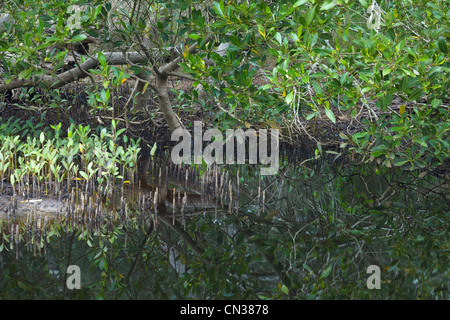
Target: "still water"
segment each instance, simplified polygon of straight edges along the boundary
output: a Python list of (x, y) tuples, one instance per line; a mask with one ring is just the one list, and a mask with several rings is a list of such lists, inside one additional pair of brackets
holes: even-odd
[[(313, 161), (299, 165), (282, 160), (278, 174), (274, 176), (260, 176), (258, 167), (248, 165), (213, 167), (187, 167), (175, 166), (161, 158), (141, 162), (138, 177), (106, 193), (99, 190), (73, 190), (59, 199), (48, 197), (33, 199), (17, 195), (14, 200), (6, 190), (0, 199), (0, 294), (3, 299), (228, 299), (417, 299), (447, 299), (449, 280), (448, 257), (449, 203), (448, 174), (422, 173), (349, 162)], [(380, 289), (368, 289), (369, 266), (378, 266), (380, 271)], [(80, 271), (76, 279), (71, 266), (76, 266)]]

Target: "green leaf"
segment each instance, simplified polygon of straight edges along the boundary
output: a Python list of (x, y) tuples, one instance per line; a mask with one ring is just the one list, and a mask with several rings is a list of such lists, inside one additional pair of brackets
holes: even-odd
[(373, 146), (372, 151), (387, 151), (388, 149), (389, 148), (385, 145), (378, 145), (374, 147)]
[(99, 269), (102, 270), (107, 269), (104, 267), (106, 267), (105, 263), (105, 259), (101, 259), (98, 266), (99, 266)]
[(224, 16), (223, 10), (222, 10), (224, 6), (223, 3), (214, 2), (214, 6), (217, 12), (222, 16)]
[(392, 69), (390, 68), (386, 68), (385, 70), (384, 68), (382, 72), (383, 76), (383, 77), (391, 73)]
[(421, 97), (423, 93), (423, 89), (420, 87), (418, 88), (417, 88), (410, 93), (409, 96), (410, 101), (416, 100), (417, 101)]
[(287, 104), (289, 104), (293, 101), (294, 97), (294, 94), (292, 90), (286, 97), (285, 100)]
[(26, 290), (30, 290), (30, 289), (29, 285), (21, 281), (17, 281), (19, 282), (17, 284), (20, 289)]
[(188, 37), (194, 40), (196, 40), (200, 38), (202, 38), (202, 36), (195, 34), (189, 34)]
[(332, 269), (332, 265), (330, 264), (327, 268), (323, 270), (320, 276), (320, 280), (321, 279), (327, 278), (330, 274)]
[(282, 38), (280, 33), (278, 31), (275, 36), (275, 38), (280, 45), (282, 45)]
[(309, 272), (312, 274), (314, 274), (314, 272), (308, 265), (304, 263), (303, 265), (303, 269), (304, 268)]
[(432, 32), (431, 37), (434, 39), (438, 37), (446, 31), (446, 26), (443, 26), (437, 29)]
[(31, 74), (32, 68), (31, 68), (24, 70), (20, 72), (18, 76), (20, 80), (21, 79), (25, 79), (28, 78)]
[(287, 295), (289, 294), (289, 290), (287, 286), (283, 284), (281, 287), (281, 291), (285, 294)]
[(427, 143), (423, 140), (419, 139), (413, 139), (415, 140), (411, 140), (416, 143), (417, 143), (422, 146), (426, 148), (428, 147)]
[(104, 66), (106, 65), (106, 59), (103, 53), (99, 52), (98, 55), (98, 60), (101, 65)]
[(298, 38), (300, 39), (302, 37), (302, 33), (303, 27), (301, 24), (298, 28), (297, 33)]
[(441, 38), (438, 40), (438, 44), (440, 51), (444, 53), (444, 54), (448, 54), (448, 49), (445, 39)]
[(325, 112), (328, 118), (335, 124), (336, 122), (335, 116), (332, 110), (328, 107), (329, 108), (325, 108)]
[(363, 138), (370, 134), (369, 132), (360, 132), (353, 134), (353, 136), (352, 137), (357, 140), (361, 138)]
[(150, 155), (153, 156), (154, 156), (157, 148), (157, 143), (155, 142), (150, 152)]
[(360, 4), (365, 8), (369, 7), (368, 6), (368, 4), (366, 0), (359, 0)]
[(406, 41), (406, 38), (404, 39), (397, 44), (396, 49), (399, 54), (403, 49), (405, 45)]
[(89, 178), (88, 174), (83, 171), (80, 171), (80, 175), (86, 180), (90, 179)]
[(126, 131), (126, 128), (121, 128), (123, 129), (119, 129), (116, 133), (116, 137), (117, 137), (125, 131)]
[(329, 10), (333, 8), (338, 4), (336, 0), (327, 0), (321, 7), (320, 9), (321, 11), (325, 10)]
[(82, 41), (87, 38), (87, 36), (83, 34), (81, 34), (74, 36), (69, 42), (69, 43), (78, 42)]
[(293, 6), (295, 8), (300, 6), (308, 2), (310, 0), (298, 0), (300, 1), (296, 1)]
[(312, 85), (317, 96), (320, 97), (324, 94), (323, 93), (321, 86), (315, 81), (314, 82), (313, 80)]
[(110, 95), (110, 91), (108, 90), (101, 89), (103, 90), (100, 92), (100, 96), (101, 100), (104, 104), (107, 104), (109, 101)]
[(91, 16), (89, 20), (91, 22), (93, 22), (95, 18), (99, 15), (103, 7), (100, 5), (96, 7), (94, 11), (93, 9), (91, 12)]
[(435, 98), (434, 98), (431, 103), (431, 105), (433, 108), (437, 108), (438, 107), (442, 104), (442, 100)]
[(399, 160), (395, 162), (394, 161), (394, 166), (402, 166), (408, 162), (407, 160)]
[(318, 113), (314, 112), (312, 113), (311, 113), (307, 115), (306, 120), (310, 120), (318, 115), (316, 114)]
[(59, 37), (49, 37), (47, 38), (46, 38), (45, 42), (51, 42), (63, 40)]
[(368, 86), (364, 87), (361, 91), (362, 94), (371, 90), (372, 90), (372, 87), (371, 86)]
[(403, 131), (404, 129), (404, 127), (397, 126), (395, 127), (391, 127), (387, 130), (390, 132)]
[(307, 12), (307, 13), (305, 17), (306, 25), (309, 26), (314, 18), (315, 14), (315, 12), (317, 5), (313, 7)]

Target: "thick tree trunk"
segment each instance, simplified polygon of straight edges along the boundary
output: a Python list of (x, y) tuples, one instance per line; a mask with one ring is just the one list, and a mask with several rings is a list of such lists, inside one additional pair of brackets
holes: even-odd
[[(33, 87), (38, 85), (43, 82), (48, 86), (52, 88), (59, 88), (74, 81), (84, 78), (88, 76), (88, 70), (97, 68), (99, 64), (97, 57), (93, 56), (80, 65), (80, 69), (78, 66), (73, 68), (72, 69), (55, 76), (48, 75), (27, 79), (14, 80), (7, 84), (5, 83), (0, 83), (0, 94), (10, 90), (22, 87)], [(142, 63), (146, 61), (146, 57), (138, 52), (133, 52), (127, 53), (127, 58), (124, 57), (123, 53), (119, 52), (113, 52), (104, 54), (109, 65), (125, 65), (129, 61), (133, 63)]]
[[(43, 83), (47, 86), (53, 88), (59, 88), (74, 81), (87, 77), (89, 74), (89, 69), (94, 69), (98, 67), (99, 63), (97, 56), (92, 56), (83, 63), (72, 69), (55, 76), (49, 75), (27, 79), (22, 79), (14, 80), (8, 83), (0, 83), (0, 93), (22, 87), (34, 87)], [(178, 67), (178, 63), (183, 59), (179, 56), (168, 63), (162, 66), (158, 69), (154, 68), (154, 74), (157, 83), (155, 87), (157, 92), (159, 103), (165, 119), (171, 131), (183, 126), (182, 122), (173, 111), (169, 97), (168, 80), (168, 76), (177, 76), (174, 72)], [(125, 55), (121, 52), (108, 52), (104, 54), (108, 65), (125, 65), (131, 63), (135, 64), (147, 62), (147, 57), (139, 52), (130, 52)], [(193, 44), (188, 50), (190, 54), (194, 54), (197, 50), (197, 45)], [(142, 104), (146, 103), (145, 98), (145, 94), (140, 98)], [(141, 87), (141, 93), (145, 85), (137, 85)], [(150, 49), (154, 51), (159, 49)]]
[(165, 74), (157, 74), (156, 77), (157, 84), (156, 84), (158, 95), (159, 104), (162, 111), (165, 119), (169, 127), (172, 132), (176, 129), (182, 126), (181, 122), (173, 110), (170, 102), (168, 88), (168, 76)]

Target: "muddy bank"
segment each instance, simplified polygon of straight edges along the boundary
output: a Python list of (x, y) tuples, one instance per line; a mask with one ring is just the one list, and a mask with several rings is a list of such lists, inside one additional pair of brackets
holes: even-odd
[(6, 195), (0, 195), (0, 219), (7, 219), (11, 217), (15, 217), (20, 218), (34, 212), (35, 216), (42, 216), (55, 217), (58, 212), (62, 212), (63, 205), (62, 201), (49, 197), (43, 197), (36, 199), (28, 199), (25, 197), (17, 196), (14, 200), (12, 196)]

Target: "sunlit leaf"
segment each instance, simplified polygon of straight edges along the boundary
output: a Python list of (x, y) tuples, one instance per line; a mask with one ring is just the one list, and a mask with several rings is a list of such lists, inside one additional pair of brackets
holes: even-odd
[(325, 112), (328, 118), (334, 123), (336, 123), (336, 119), (334, 114), (332, 110), (329, 108), (325, 108)]
[(323, 270), (320, 276), (320, 280), (321, 279), (327, 278), (330, 274), (332, 270), (332, 265), (330, 265), (332, 264), (328, 265), (326, 269)]
[(292, 91), (290, 92), (289, 93), (285, 98), (286, 103), (289, 104), (293, 101), (294, 97), (294, 92)]
[(310, 1), (308, 0), (299, 0), (295, 2), (293, 6), (295, 8), (304, 4)]
[(329, 10), (333, 8), (338, 4), (337, 0), (327, 0), (321, 7), (320, 9), (321, 11), (325, 10)]
[(281, 292), (282, 292), (287, 295), (289, 294), (289, 290), (287, 286), (283, 284), (281, 287)]
[(71, 43), (76, 42), (80, 42), (87, 38), (87, 35), (83, 34), (79, 34), (75, 36), (69, 41)]
[(153, 156), (154, 156), (157, 148), (157, 143), (155, 142), (150, 152), (150, 155)]
[(383, 76), (383, 77), (391, 73), (392, 69), (390, 68), (386, 68), (385, 70), (384, 68), (382, 72)]

